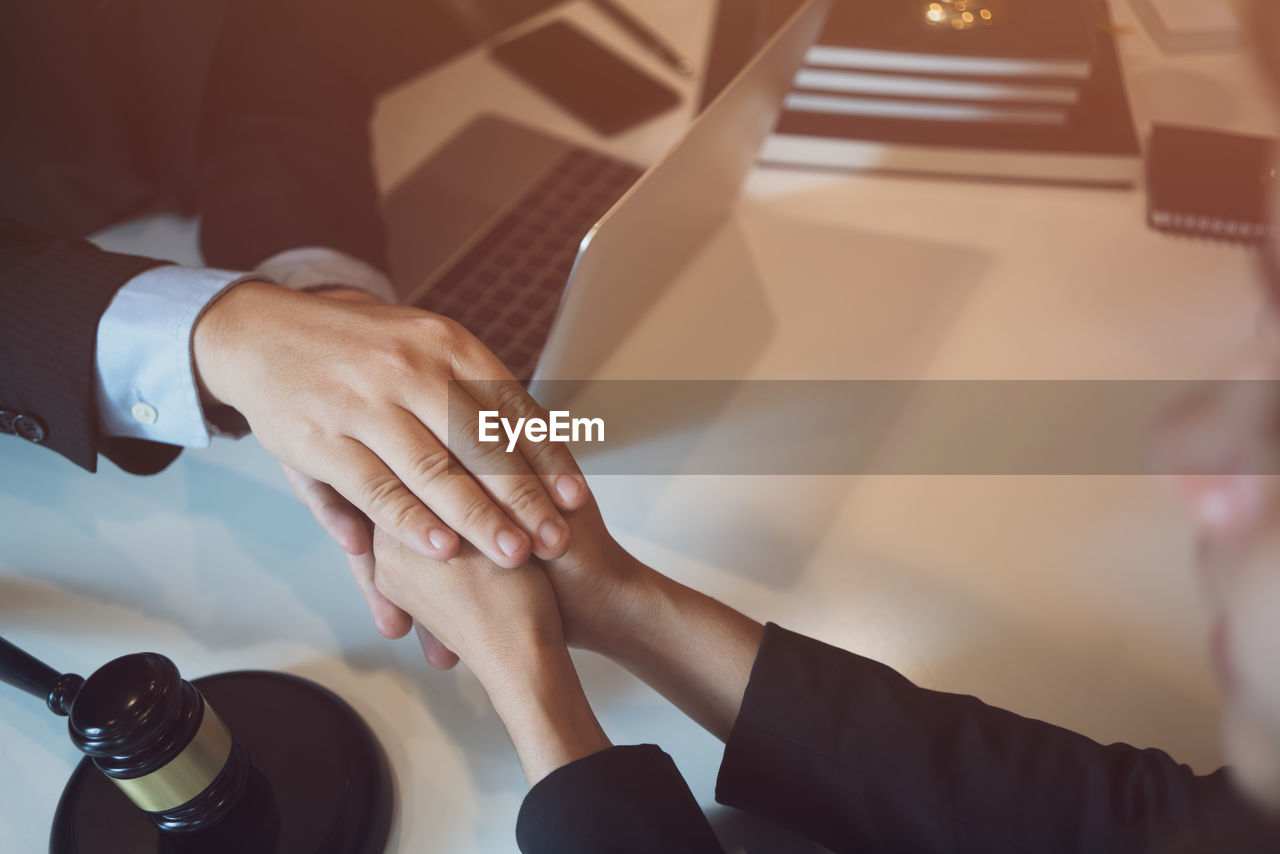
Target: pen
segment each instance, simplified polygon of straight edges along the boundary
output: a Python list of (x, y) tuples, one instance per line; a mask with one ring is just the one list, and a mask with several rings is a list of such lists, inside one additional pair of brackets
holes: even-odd
[(617, 24), (643, 46), (683, 76), (691, 76), (693, 69), (692, 64), (677, 52), (650, 28), (614, 0), (592, 0), (593, 5)]

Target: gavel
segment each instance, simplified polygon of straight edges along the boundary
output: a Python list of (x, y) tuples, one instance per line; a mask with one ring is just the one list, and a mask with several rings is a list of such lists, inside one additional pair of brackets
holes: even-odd
[[(228, 673), (188, 682), (169, 658), (153, 651), (126, 655), (106, 663), (87, 678), (58, 671), (0, 637), (0, 680), (43, 700), (53, 713), (67, 717), (70, 739), (86, 757), (71, 778), (55, 816), (50, 851), (83, 854), (238, 851), (247, 854), (381, 854), (389, 834), (392, 800), (390, 774), (381, 748), (363, 720), (335, 694), (298, 676), (262, 671)], [(225, 723), (214, 704), (228, 708)]]
[(55, 714), (68, 717), (71, 740), (113, 783), (163, 831), (191, 831), (207, 827), (225, 815), (244, 792), (250, 766), (246, 749), (236, 741), (201, 692), (181, 677), (172, 660), (155, 653), (138, 653), (116, 658), (85, 679), (75, 674), (58, 674), (55, 670), (0, 637), (0, 678), (42, 699)]

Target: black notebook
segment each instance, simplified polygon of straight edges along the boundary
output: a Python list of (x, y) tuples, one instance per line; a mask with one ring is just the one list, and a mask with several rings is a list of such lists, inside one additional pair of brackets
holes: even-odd
[[(1141, 175), (1142, 159), (1105, 2), (1094, 0), (1089, 4), (1092, 52), (1089, 78), (1070, 83), (1079, 92), (1075, 102), (1059, 105), (958, 101), (945, 106), (955, 114), (945, 119), (927, 117), (918, 109), (915, 116), (854, 114), (835, 103), (827, 110), (813, 110), (809, 90), (796, 87), (788, 96), (779, 123), (761, 151), (761, 161), (770, 164), (837, 170), (863, 170), (1111, 186), (1133, 186)], [(762, 39), (787, 3), (782, 0), (721, 0), (703, 100), (709, 99), (747, 53), (753, 39)], [(997, 114), (1010, 110), (1047, 118), (1051, 108), (1060, 111), (1055, 121), (1007, 121)], [(991, 82), (1026, 85), (1028, 78), (990, 78)], [(796, 82), (800, 83), (811, 69), (804, 69)]]
[(1148, 196), (1148, 222), (1155, 229), (1247, 242), (1261, 241), (1271, 235), (1275, 227), (1268, 222), (1268, 196), (1275, 191), (1280, 158), (1276, 157), (1274, 139), (1179, 126), (1155, 125), (1151, 134), (1147, 162)]

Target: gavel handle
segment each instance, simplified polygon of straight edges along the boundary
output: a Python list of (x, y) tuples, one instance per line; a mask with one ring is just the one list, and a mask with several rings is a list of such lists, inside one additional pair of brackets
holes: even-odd
[(68, 715), (75, 697), (84, 681), (78, 674), (60, 674), (55, 670), (6, 640), (0, 636), (0, 680), (44, 700), (50, 709), (57, 714), (64, 716)]

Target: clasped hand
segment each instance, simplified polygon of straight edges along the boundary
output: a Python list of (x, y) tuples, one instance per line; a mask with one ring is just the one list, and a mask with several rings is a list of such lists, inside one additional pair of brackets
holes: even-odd
[[(464, 539), (499, 566), (515, 570), (531, 558), (558, 558), (569, 547), (570, 534), (561, 512), (577, 508), (590, 496), (573, 458), (561, 444), (521, 442), (513, 455), (494, 445), (481, 445), (472, 422), (480, 409), (496, 410), (511, 418), (544, 414), (498, 359), (455, 321), (417, 309), (387, 305), (351, 289), (327, 291), (320, 295), (299, 293), (263, 282), (238, 285), (211, 305), (194, 330), (193, 354), (206, 403), (230, 405), (244, 416), (261, 444), (282, 463), (296, 491), (328, 533), (346, 551), (380, 631), (395, 638), (409, 631), (410, 618), (379, 594), (372, 583), (371, 523), (422, 555), (442, 561), (456, 555)], [(447, 446), (451, 402), (455, 420), (452, 447)]]
[[(563, 556), (509, 570), (497, 566), (472, 549), (449, 561), (433, 561), (412, 553), (390, 535), (375, 533), (375, 584), (381, 594), (414, 617), (466, 662), (481, 682), (506, 728), (531, 784), (557, 768), (610, 746), (587, 701), (567, 647), (586, 648), (613, 660), (653, 687), (718, 738), (727, 739), (736, 719), (765, 627), (723, 604), (663, 576), (631, 556), (609, 535), (593, 499), (568, 516), (573, 543)], [(457, 663), (451, 654), (427, 655), (436, 667)]]
[[(387, 532), (378, 529), (374, 534), (375, 582), (378, 592), (413, 616), (482, 678), (507, 679), (532, 650), (577, 647), (607, 653), (624, 626), (644, 623), (646, 568), (611, 538), (593, 499), (585, 506), (567, 517), (572, 531), (572, 545), (564, 555), (549, 561), (532, 561), (515, 569), (501, 568), (475, 549), (464, 546), (459, 556), (444, 562), (417, 556)], [(430, 657), (431, 664), (444, 668), (457, 662), (450, 656)]]
[(470, 547), (450, 561), (433, 561), (414, 554), (389, 534), (375, 533), (376, 585), (381, 594), (420, 620), (440, 642), (426, 645), (428, 661), (439, 668), (453, 665), (459, 655), (477, 676), (508, 731), (530, 785), (568, 763), (609, 747), (609, 740), (592, 712), (568, 652), (568, 645), (582, 646), (609, 654), (608, 636), (622, 637), (645, 619), (641, 592), (645, 570), (609, 537), (593, 501), (570, 516), (574, 544), (564, 556), (544, 563), (532, 562), (513, 570), (499, 567)]

